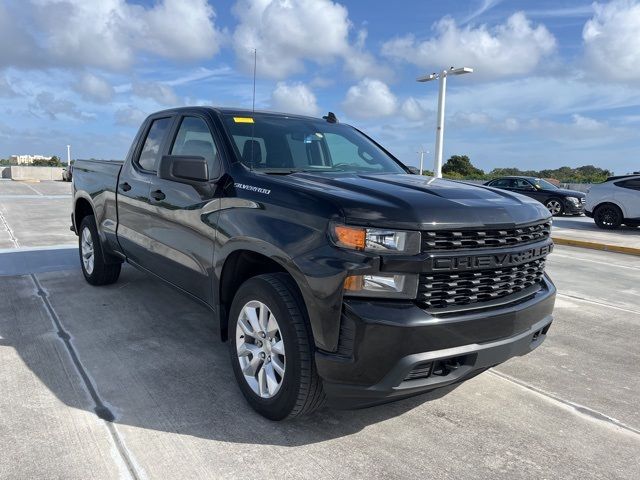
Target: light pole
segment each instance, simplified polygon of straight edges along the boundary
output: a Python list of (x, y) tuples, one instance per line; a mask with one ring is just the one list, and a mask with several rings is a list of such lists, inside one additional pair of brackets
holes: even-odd
[(420, 149), (421, 150), (415, 153), (421, 154), (420, 155), (420, 161), (419, 174), (422, 175), (423, 175), (424, 155), (426, 152), (428, 155), (429, 151), (425, 151), (423, 146), (421, 146)]
[(71, 155), (70, 151), (71, 147), (70, 145), (67, 145), (67, 165), (70, 166), (71, 164)]
[(435, 73), (417, 78), (417, 82), (426, 82), (439, 79), (439, 90), (435, 149), (434, 162), (434, 176), (438, 178), (442, 178), (442, 161), (443, 145), (444, 123), (446, 84), (447, 75), (459, 75), (473, 72), (473, 68), (467, 67), (454, 68), (452, 67), (448, 70), (444, 70), (440, 73)]

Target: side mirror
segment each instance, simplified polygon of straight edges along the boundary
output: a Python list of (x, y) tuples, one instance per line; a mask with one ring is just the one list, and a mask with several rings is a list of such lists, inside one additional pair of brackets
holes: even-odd
[(209, 178), (208, 165), (204, 157), (198, 156), (188, 156), (166, 155), (161, 158), (158, 170), (158, 177), (164, 179), (187, 184), (199, 184), (208, 182)]
[(418, 168), (413, 166), (407, 166), (408, 170), (413, 174), (418, 175), (420, 174), (420, 172)]

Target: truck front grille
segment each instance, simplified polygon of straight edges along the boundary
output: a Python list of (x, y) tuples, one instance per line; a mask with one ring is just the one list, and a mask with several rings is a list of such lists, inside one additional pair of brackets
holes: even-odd
[(422, 251), (456, 250), (484, 248), (494, 248), (518, 246), (543, 240), (550, 237), (551, 227), (551, 222), (547, 221), (537, 224), (515, 228), (503, 229), (469, 230), (443, 231), (422, 231)]
[(544, 273), (545, 259), (543, 258), (514, 266), (492, 269), (459, 272), (455, 273), (429, 273), (421, 274), (417, 298), (417, 302), (429, 310), (445, 309), (455, 306), (471, 305), (498, 299), (520, 292), (541, 282)]

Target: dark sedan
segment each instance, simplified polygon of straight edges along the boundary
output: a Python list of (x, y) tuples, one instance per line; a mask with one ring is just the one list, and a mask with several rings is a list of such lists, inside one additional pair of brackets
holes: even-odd
[(583, 214), (586, 195), (581, 192), (572, 190), (562, 189), (543, 179), (532, 177), (503, 177), (488, 181), (485, 185), (523, 194), (537, 200), (545, 205), (552, 215), (557, 216), (565, 214)]

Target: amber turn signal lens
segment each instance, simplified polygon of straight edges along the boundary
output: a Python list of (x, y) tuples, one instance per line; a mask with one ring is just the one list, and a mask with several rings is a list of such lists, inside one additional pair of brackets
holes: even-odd
[(363, 289), (364, 281), (363, 283), (364, 277), (360, 275), (355, 276), (349, 276), (345, 278), (344, 283), (344, 289), (348, 291), (360, 291)]
[(364, 228), (358, 228), (336, 225), (334, 229), (336, 240), (341, 246), (362, 250), (365, 248), (366, 232)]

